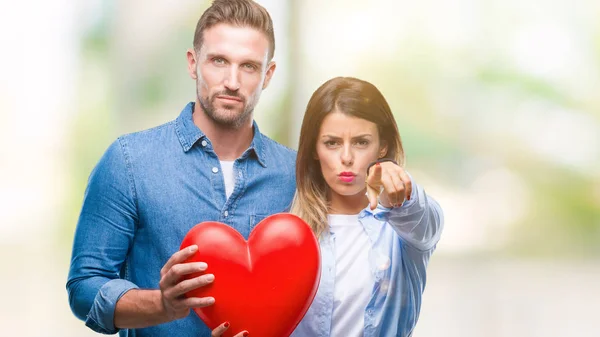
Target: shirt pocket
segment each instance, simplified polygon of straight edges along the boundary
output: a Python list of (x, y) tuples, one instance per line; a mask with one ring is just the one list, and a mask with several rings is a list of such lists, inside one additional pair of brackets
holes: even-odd
[(251, 214), (250, 217), (250, 221), (249, 225), (250, 227), (250, 231), (251, 231), (264, 219), (270, 215), (264, 214)]

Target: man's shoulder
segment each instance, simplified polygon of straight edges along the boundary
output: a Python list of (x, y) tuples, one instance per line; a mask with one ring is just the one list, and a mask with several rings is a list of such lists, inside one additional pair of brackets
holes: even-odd
[(191, 119), (193, 108), (193, 102), (189, 102), (183, 109), (176, 118), (159, 125), (145, 129), (121, 135), (118, 139), (119, 142), (134, 145), (139, 145), (144, 147), (148, 147), (148, 145), (161, 145), (168, 144), (167, 140), (181, 140), (182, 135), (185, 135), (186, 131), (185, 129), (186, 119)]
[(134, 160), (135, 157), (139, 160), (151, 160), (173, 154), (173, 149), (177, 148), (178, 141), (174, 126), (174, 120), (160, 125), (134, 132), (123, 134), (115, 139), (106, 151), (108, 155), (117, 155), (116, 151), (127, 160)]
[(278, 156), (280, 157), (284, 157), (290, 160), (295, 161), (297, 153), (297, 151), (286, 146), (278, 142), (263, 134), (261, 134), (263, 139), (264, 145), (272, 155)]
[(118, 137), (116, 141), (122, 145), (120, 146), (133, 147), (140, 147), (147, 148), (156, 145), (160, 148), (158, 145), (167, 145), (167, 140), (176, 137), (175, 127), (175, 122), (174, 120), (146, 129), (124, 134)]
[(119, 140), (134, 141), (146, 141), (151, 140), (158, 137), (159, 138), (169, 135), (169, 136), (173, 135), (175, 120), (174, 120), (149, 128), (124, 134), (119, 137)]

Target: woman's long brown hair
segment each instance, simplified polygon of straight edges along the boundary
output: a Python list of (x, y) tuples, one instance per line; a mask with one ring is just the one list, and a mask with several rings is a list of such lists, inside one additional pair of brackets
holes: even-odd
[(396, 160), (400, 166), (404, 164), (404, 153), (401, 140), (394, 117), (387, 102), (379, 90), (371, 83), (351, 77), (336, 77), (324, 83), (312, 94), (306, 109), (301, 128), (296, 166), (296, 173), (297, 189), (291, 209), (292, 213), (297, 215), (310, 225), (315, 234), (319, 237), (328, 229), (327, 215), (329, 210), (329, 203), (327, 196), (329, 188), (324, 179), (316, 153), (316, 143), (323, 120), (330, 113), (336, 111), (373, 122), (377, 125), (381, 143), (387, 144), (387, 157)]

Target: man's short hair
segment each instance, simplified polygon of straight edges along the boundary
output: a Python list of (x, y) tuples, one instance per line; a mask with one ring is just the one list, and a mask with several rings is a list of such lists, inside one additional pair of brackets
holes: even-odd
[(274, 30), (272, 20), (266, 9), (262, 6), (251, 0), (214, 0), (211, 6), (202, 15), (197, 24), (194, 36), (193, 45), (196, 52), (200, 51), (203, 41), (203, 35), (204, 31), (218, 24), (224, 23), (236, 26), (253, 28), (265, 34), (270, 44), (268, 59), (271, 60), (274, 54), (275, 46)]

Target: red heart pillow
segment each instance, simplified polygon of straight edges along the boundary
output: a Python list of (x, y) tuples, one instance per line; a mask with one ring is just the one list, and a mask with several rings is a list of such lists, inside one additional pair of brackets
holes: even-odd
[[(287, 213), (281, 213), (267, 217), (258, 224), (251, 233), (247, 242), (236, 230), (229, 226), (218, 222), (204, 222), (197, 225), (188, 232), (181, 245), (181, 249), (196, 243), (199, 249), (187, 262), (206, 262), (209, 268), (204, 272), (216, 275), (213, 283), (190, 292), (185, 296), (204, 297), (211, 296), (215, 298), (215, 304), (208, 307), (194, 309), (197, 315), (212, 329), (227, 321), (231, 324), (224, 337), (229, 337), (243, 330), (247, 330), (252, 337), (280, 337), (289, 336), (306, 313), (315, 296), (320, 281), (320, 257), (318, 241), (309, 226), (297, 216)], [(202, 274), (192, 274), (192, 278)]]

